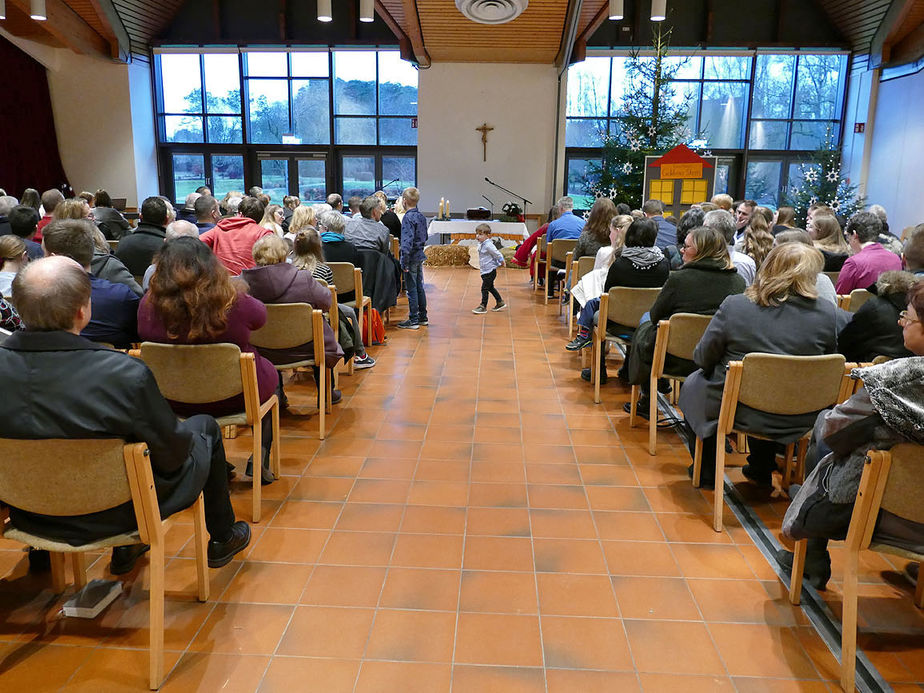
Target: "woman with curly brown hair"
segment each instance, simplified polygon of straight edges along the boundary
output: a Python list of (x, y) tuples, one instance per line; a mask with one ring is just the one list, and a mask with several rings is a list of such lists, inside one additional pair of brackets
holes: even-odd
[(615, 205), (610, 198), (599, 198), (593, 205), (587, 222), (582, 230), (574, 249), (573, 261), (585, 256), (595, 256), (600, 248), (610, 244), (610, 222), (617, 214)]
[[(282, 396), (279, 376), (272, 363), (259, 354), (249, 341), (251, 331), (258, 329), (266, 323), (267, 314), (265, 305), (246, 293), (246, 283), (232, 281), (228, 273), (208, 247), (195, 238), (181, 237), (165, 243), (156, 258), (156, 269), (151, 278), (149, 290), (142, 299), (138, 312), (138, 330), (141, 340), (172, 344), (204, 344), (235, 343), (242, 351), (255, 354), (259, 395), (261, 403), (278, 391)], [(244, 406), (242, 394), (222, 401), (193, 405), (170, 402), (178, 415), (208, 414), (220, 416), (242, 411)], [(274, 480), (268, 464), (272, 437), (271, 417), (265, 417), (263, 428), (263, 483), (269, 483)]]
[(763, 214), (754, 214), (751, 218), (744, 234), (740, 251), (752, 258), (759, 269), (766, 256), (773, 247), (773, 236), (770, 232), (770, 226)]

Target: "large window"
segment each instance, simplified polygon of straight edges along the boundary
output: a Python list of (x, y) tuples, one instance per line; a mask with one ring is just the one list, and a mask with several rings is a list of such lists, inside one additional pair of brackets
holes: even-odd
[(353, 163), (359, 155), (375, 159), (371, 177), (362, 187), (375, 189), (396, 178), (404, 185), (416, 184), (417, 106), (417, 70), (394, 50), (206, 49), (163, 49), (154, 60), (161, 169), (167, 180), (163, 186), (181, 200), (181, 193), (206, 183), (217, 193), (223, 188), (236, 190), (260, 184), (274, 197), (290, 193), (322, 199), (326, 190), (341, 190), (356, 180)]
[[(720, 156), (720, 170), (716, 184), (717, 191), (753, 197), (767, 204), (778, 205), (782, 191), (797, 181), (791, 178), (799, 163), (827, 141), (839, 142), (848, 57), (841, 53), (816, 54), (747, 52), (731, 54), (678, 55), (667, 58), (673, 77), (674, 98), (689, 103), (685, 142)], [(616, 132), (625, 92), (631, 86), (627, 76), (629, 55), (592, 56), (568, 70), (566, 121), (566, 191), (586, 206), (593, 201), (586, 189), (584, 173), (589, 162), (600, 161), (598, 152), (604, 136)]]

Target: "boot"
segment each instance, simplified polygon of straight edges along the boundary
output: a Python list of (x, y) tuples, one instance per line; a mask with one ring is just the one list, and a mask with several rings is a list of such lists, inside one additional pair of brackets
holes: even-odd
[[(818, 591), (824, 591), (831, 576), (831, 562), (830, 555), (827, 550), (827, 539), (808, 539), (807, 548), (803, 573), (803, 579)], [(794, 553), (781, 548), (777, 553), (777, 559), (781, 566), (787, 574), (791, 575), (794, 561)]]

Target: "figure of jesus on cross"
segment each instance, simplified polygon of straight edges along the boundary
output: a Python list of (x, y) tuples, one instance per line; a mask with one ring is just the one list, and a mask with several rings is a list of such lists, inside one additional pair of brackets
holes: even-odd
[(483, 155), (483, 161), (487, 162), (486, 161), (486, 154), (487, 136), (488, 132), (493, 130), (494, 128), (490, 126), (489, 127), (486, 122), (479, 127), (474, 129), (482, 133)]

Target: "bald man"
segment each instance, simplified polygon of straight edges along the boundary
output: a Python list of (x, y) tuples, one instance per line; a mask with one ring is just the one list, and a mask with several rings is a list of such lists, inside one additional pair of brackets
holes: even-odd
[[(139, 360), (97, 344), (79, 336), (91, 318), (90, 279), (83, 267), (69, 257), (55, 256), (33, 262), (19, 272), (13, 283), (13, 299), (28, 329), (11, 335), (0, 347), (0, 370), (4, 375), (4, 397), (0, 399), (0, 437), (28, 439), (63, 438), (120, 438), (129, 443), (147, 443), (162, 517), (166, 517), (191, 506), (201, 491), (204, 496), (206, 525), (209, 533), (208, 562), (213, 569), (225, 565), (250, 543), (250, 527), (245, 521), (236, 521), (228, 493), (227, 464), (218, 423), (210, 416), (195, 416), (180, 422), (161, 394), (151, 371)], [(89, 515), (62, 517), (42, 515), (11, 508), (12, 524), (22, 530), (77, 545), (136, 530), (136, 521), (131, 502)], [(110, 570), (115, 574), (129, 573), (148, 546), (114, 547)]]
[[(200, 234), (198, 226), (190, 222), (182, 220), (177, 220), (166, 226), (165, 242), (184, 236), (198, 238)], [(151, 277), (156, 269), (156, 265), (153, 261), (146, 270), (144, 274), (141, 286), (144, 292), (148, 291)]]

